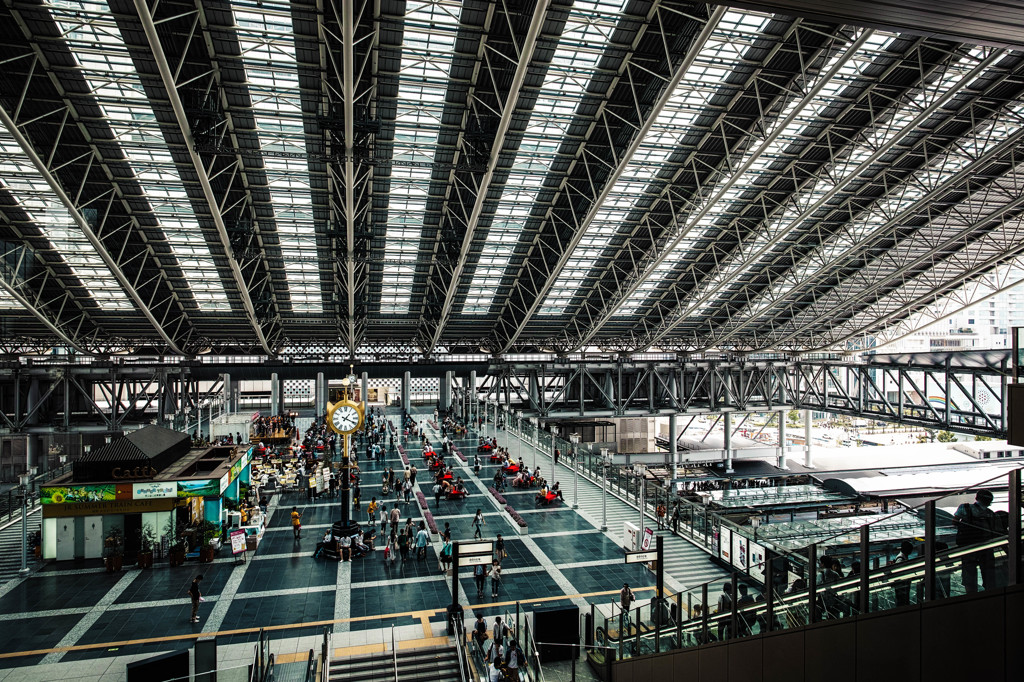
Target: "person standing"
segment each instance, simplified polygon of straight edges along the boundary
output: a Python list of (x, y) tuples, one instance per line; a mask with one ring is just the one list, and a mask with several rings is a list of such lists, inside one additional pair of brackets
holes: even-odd
[(410, 466), (409, 473), (409, 479), (411, 484), (415, 485), (416, 481), (417, 469), (414, 464)]
[(371, 528), (375, 526), (376, 520), (377, 504), (376, 497), (372, 497), (370, 504), (368, 505), (367, 516), (368, 520), (368, 524)]
[(501, 565), (496, 559), (492, 564), (489, 574), (491, 581), (491, 586), (492, 598), (497, 598), (501, 579)]
[(442, 487), (439, 483), (435, 483), (433, 487), (433, 493), (435, 497), (435, 506), (439, 509), (440, 500), (442, 495)]
[(485, 522), (481, 509), (477, 509), (474, 518), (472, 522), (474, 529), (474, 539), (482, 538), (482, 529), (481, 527)]
[(507, 556), (505, 550), (505, 546), (504, 541), (501, 534), (497, 534), (496, 538), (495, 547), (495, 561), (499, 563)]
[(296, 507), (293, 507), (290, 516), (294, 537), (297, 539), (301, 537), (301, 514)]
[(195, 623), (199, 621), (198, 612), (200, 602), (203, 601), (199, 583), (203, 580), (203, 575), (198, 573), (195, 577), (188, 591), (191, 601), (191, 622)]
[[(983, 489), (977, 492), (974, 503), (960, 505), (954, 515), (954, 524), (956, 528), (956, 543), (958, 547), (968, 547), (989, 541), (1000, 535), (999, 524), (993, 511), (989, 508), (994, 498), (992, 491)], [(987, 590), (996, 587), (995, 557), (992, 548), (974, 551), (964, 555), (962, 561), (962, 584), (966, 593), (976, 593), (978, 589), (978, 573), (981, 573), (982, 589)]]

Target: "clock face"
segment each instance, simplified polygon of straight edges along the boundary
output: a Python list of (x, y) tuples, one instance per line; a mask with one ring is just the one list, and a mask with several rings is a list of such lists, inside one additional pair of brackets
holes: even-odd
[(341, 405), (335, 409), (332, 415), (332, 423), (337, 430), (343, 432), (352, 432), (358, 427), (360, 416), (356, 408), (350, 405)]

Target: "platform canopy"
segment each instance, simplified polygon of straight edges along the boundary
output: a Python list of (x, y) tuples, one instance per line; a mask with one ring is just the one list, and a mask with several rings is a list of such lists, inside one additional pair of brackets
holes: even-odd
[(881, 3), (750, 2), (737, 7), (662, 0), (385, 0), (324, 3), (304, 0), (45, 0), (0, 6), (0, 352), (29, 353), (395, 357), (526, 353), (810, 350), (876, 347), (1016, 283), (1021, 277), (1024, 127), (1024, 64), (1013, 1), (1001, 16), (986, 3)]

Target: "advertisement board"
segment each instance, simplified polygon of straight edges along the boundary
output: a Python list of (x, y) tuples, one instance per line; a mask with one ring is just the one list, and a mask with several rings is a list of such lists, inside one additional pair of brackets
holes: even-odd
[(220, 494), (219, 480), (214, 479), (203, 480), (177, 481), (178, 490), (177, 495), (180, 498), (207, 496), (216, 496)]
[(40, 492), (40, 498), (41, 504), (61, 504), (95, 502), (113, 501), (117, 499), (115, 484), (102, 484), (98, 485), (86, 485), (51, 487), (41, 487)]
[(720, 552), (719, 557), (728, 564), (732, 564), (732, 533), (730, 529), (724, 526), (720, 528), (719, 538), (720, 542)]
[(646, 527), (644, 529), (641, 547), (640, 546), (641, 551), (646, 551), (650, 549), (651, 544), (654, 533), (653, 529)]
[(138, 483), (132, 485), (132, 499), (156, 499), (175, 498), (177, 495), (177, 482), (173, 481), (160, 482)]
[(246, 552), (246, 534), (244, 530), (237, 529), (230, 532), (230, 538), (231, 546), (233, 555), (237, 555)]
[(738, 533), (733, 533), (732, 562), (735, 567), (741, 570), (746, 571), (748, 567), (747, 563), (748, 559), (748, 539)]
[(753, 541), (749, 541), (749, 567), (748, 571), (751, 576), (763, 583), (765, 578), (765, 570), (766, 552), (765, 547)]

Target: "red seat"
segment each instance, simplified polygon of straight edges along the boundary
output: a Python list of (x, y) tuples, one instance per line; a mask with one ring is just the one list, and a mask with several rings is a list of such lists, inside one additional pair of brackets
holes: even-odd
[(492, 453), (489, 457), (489, 458), (491, 462), (500, 461), (502, 459), (500, 455)]
[(514, 474), (518, 473), (519, 469), (518, 465), (510, 465), (505, 468), (505, 473), (508, 474)]

